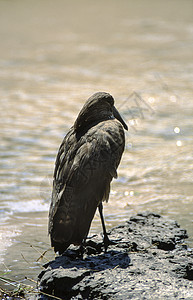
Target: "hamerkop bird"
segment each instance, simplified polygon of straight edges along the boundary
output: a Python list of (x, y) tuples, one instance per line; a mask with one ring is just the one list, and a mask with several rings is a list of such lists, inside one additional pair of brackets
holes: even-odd
[(110, 184), (113, 178), (117, 178), (117, 168), (120, 162), (122, 154), (124, 150), (125, 142), (124, 130), (123, 127), (127, 130), (127, 126), (114, 105), (114, 99), (110, 94), (103, 92), (98, 92), (91, 96), (86, 102), (79, 114), (74, 124), (65, 137), (59, 149), (56, 160), (54, 175), (52, 197), (49, 214), (49, 233), (51, 237), (51, 244), (54, 248), (55, 252), (61, 254), (68, 248), (70, 244), (79, 245), (83, 245), (87, 237), (92, 220), (98, 207), (102, 223), (104, 238), (104, 246), (106, 251), (110, 241), (109, 240), (106, 231), (102, 211), (102, 201), (108, 201), (110, 189)]

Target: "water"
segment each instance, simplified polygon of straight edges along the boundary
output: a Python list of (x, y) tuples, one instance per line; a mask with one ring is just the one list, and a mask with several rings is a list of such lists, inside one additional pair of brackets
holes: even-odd
[[(119, 178), (113, 182), (109, 203), (105, 205), (105, 217), (108, 228), (125, 221), (132, 214), (146, 210), (157, 212), (177, 220), (190, 233), (189, 246), (193, 247), (193, 157), (192, 152), (193, 84), (193, 1), (153, 1), (149, 0), (137, 1), (66, 1), (62, 0), (50, 1), (2, 1), (0, 3), (0, 103), (1, 107), (0, 128), (0, 190), (0, 274), (15, 280), (23, 280), (25, 276), (36, 280), (43, 262), (54, 257), (47, 234), (47, 219), (55, 157), (62, 138), (73, 123), (85, 100), (96, 91), (108, 91), (115, 97), (116, 105), (130, 126), (126, 139), (126, 148), (119, 170)], [(102, 231), (99, 217), (97, 214), (92, 225), (91, 233)], [(133, 96), (125, 101), (134, 90), (151, 108), (139, 101), (140, 112)], [(41, 254), (48, 249), (45, 259), (37, 261)]]

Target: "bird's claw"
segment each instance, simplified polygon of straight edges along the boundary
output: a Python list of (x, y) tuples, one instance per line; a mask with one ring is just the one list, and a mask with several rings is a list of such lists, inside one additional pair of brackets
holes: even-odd
[(105, 253), (107, 252), (107, 249), (109, 245), (114, 245), (118, 244), (118, 242), (122, 239), (118, 239), (114, 241), (110, 240), (107, 234), (105, 236), (104, 234), (103, 243), (104, 243)]

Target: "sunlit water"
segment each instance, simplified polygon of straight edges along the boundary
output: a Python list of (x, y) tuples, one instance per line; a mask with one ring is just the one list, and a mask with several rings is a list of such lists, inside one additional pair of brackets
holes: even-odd
[[(85, 100), (96, 91), (108, 91), (114, 96), (117, 106), (131, 128), (126, 135), (126, 148), (119, 170), (119, 178), (113, 182), (109, 203), (105, 205), (105, 217), (108, 228), (125, 221), (134, 213), (147, 210), (157, 212), (177, 220), (190, 233), (189, 246), (193, 247), (193, 156), (192, 143), (193, 121), (193, 1), (121, 1), (19, 1), (0, 1), (0, 37), (1, 41), (0, 54), (0, 139), (0, 189), (0, 274), (13, 279), (21, 280), (26, 276), (36, 279), (41, 269), (42, 261), (36, 262), (41, 254), (51, 246), (47, 234), (47, 219), (50, 197), (54, 164), (56, 153), (63, 137), (74, 121)], [(97, 214), (92, 225), (91, 233), (102, 231), (99, 217)], [(50, 250), (46, 255), (47, 259), (53, 259), (54, 253)], [(137, 96), (128, 98), (134, 90)], [(139, 101), (138, 94), (144, 101)]]

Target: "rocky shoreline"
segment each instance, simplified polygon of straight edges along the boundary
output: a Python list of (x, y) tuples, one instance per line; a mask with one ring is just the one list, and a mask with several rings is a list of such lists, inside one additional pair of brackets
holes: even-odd
[(142, 213), (132, 217), (126, 223), (111, 229), (109, 232), (109, 238), (116, 243), (109, 246), (107, 253), (104, 253), (102, 242), (102, 237), (100, 234), (88, 240), (87, 251), (83, 258), (78, 257), (73, 247), (66, 251), (65, 255), (59, 257), (45, 265), (45, 269), (39, 275), (39, 289), (40, 293), (37, 299), (55, 299), (51, 296), (46, 296), (44, 293), (58, 297), (62, 299), (166, 299), (193, 299), (193, 249), (189, 249), (183, 241), (188, 237), (186, 231), (179, 226), (176, 221), (170, 220), (153, 213)]

